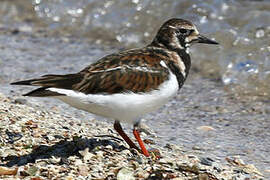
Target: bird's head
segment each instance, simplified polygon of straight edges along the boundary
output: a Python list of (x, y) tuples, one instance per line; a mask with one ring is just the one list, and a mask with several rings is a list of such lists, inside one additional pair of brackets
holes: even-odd
[(165, 47), (169, 49), (183, 49), (187, 51), (190, 46), (195, 43), (215, 44), (219, 44), (217, 42), (206, 37), (200, 34), (195, 25), (188, 21), (183, 19), (178, 19), (174, 18), (167, 21), (162, 25), (157, 34), (153, 42), (152, 41), (152, 45), (156, 45)]

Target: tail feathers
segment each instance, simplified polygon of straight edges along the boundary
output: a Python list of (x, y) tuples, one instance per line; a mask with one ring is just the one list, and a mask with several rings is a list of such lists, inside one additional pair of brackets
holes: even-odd
[(32, 85), (32, 82), (35, 80), (23, 80), (25, 81), (20, 81), (11, 83), (11, 85)]
[(43, 87), (36, 89), (30, 92), (23, 95), (24, 96), (40, 97), (56, 96), (65, 96), (65, 94), (62, 94), (48, 90), (47, 87)]
[(42, 77), (37, 79), (33, 79), (21, 81), (11, 83), (11, 85), (29, 85), (45, 87), (52, 87), (66, 89), (72, 89), (72, 86), (77, 83), (81, 81), (82, 75), (80, 74), (68, 74), (66, 75), (48, 75), (42, 76)]
[(63, 89), (72, 89), (72, 86), (75, 84), (79, 83), (83, 77), (82, 76), (81, 74), (69, 74), (65, 75), (49, 75), (41, 76), (43, 77), (37, 79), (33, 79), (15, 82), (11, 83), (11, 85), (24, 85), (41, 86), (41, 87), (23, 95), (24, 96), (42, 97), (53, 96), (65, 96), (65, 94), (63, 94), (51, 91), (48, 89), (51, 87)]

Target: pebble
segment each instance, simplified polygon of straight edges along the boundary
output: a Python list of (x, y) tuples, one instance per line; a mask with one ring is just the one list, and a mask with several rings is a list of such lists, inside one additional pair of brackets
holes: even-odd
[(89, 170), (87, 166), (85, 165), (79, 165), (78, 167), (79, 173), (79, 175), (86, 176), (89, 174)]
[(17, 174), (18, 168), (11, 168), (0, 166), (0, 175), (16, 175)]
[(112, 145), (107, 145), (105, 148), (109, 150), (113, 150), (113, 149)]
[(140, 168), (141, 169), (137, 170), (136, 177), (146, 179), (148, 178), (150, 174), (145, 170), (144, 170)]
[(97, 150), (96, 155), (98, 158), (102, 158), (104, 156), (104, 152), (102, 151), (98, 151)]
[(265, 36), (265, 32), (264, 29), (258, 29), (256, 32), (256, 36), (255, 34), (256, 38), (261, 38)]
[(18, 98), (13, 101), (17, 104), (27, 104), (27, 100), (22, 98)]
[(81, 159), (76, 159), (74, 163), (75, 166), (78, 166), (84, 163), (82, 161)]
[(83, 161), (86, 162), (90, 160), (93, 156), (96, 156), (94, 154), (89, 152), (89, 148), (87, 148), (84, 150), (78, 152), (82, 155), (83, 159)]
[(117, 176), (117, 180), (135, 180), (134, 173), (131, 169), (127, 168), (123, 168), (118, 172)]
[(159, 163), (164, 164), (172, 164), (170, 165), (174, 164), (174, 160), (170, 158), (166, 157), (165, 158), (161, 158), (159, 161)]
[(203, 148), (195, 145), (195, 146), (192, 147), (193, 150), (201, 150), (199, 151), (203, 150)]
[(35, 176), (38, 170), (38, 167), (34, 166), (30, 166), (32, 167), (28, 167), (30, 168), (26, 171), (28, 175), (29, 174), (31, 176)]
[(56, 164), (60, 163), (61, 159), (62, 158), (58, 157), (52, 156), (52, 158), (50, 160), (51, 163)]
[(201, 164), (209, 166), (212, 166), (212, 164), (214, 161), (210, 158), (206, 157), (205, 159), (205, 157), (201, 157), (200, 160)]
[(198, 129), (196, 130), (204, 131), (204, 132), (216, 130), (211, 126), (200, 126), (196, 128)]

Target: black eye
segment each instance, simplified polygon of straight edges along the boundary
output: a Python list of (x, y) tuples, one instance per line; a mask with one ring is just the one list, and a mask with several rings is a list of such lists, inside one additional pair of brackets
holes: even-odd
[(179, 29), (179, 31), (181, 34), (185, 34), (189, 31), (186, 29)]
[(178, 33), (179, 35), (183, 35), (187, 36), (191, 34), (194, 30), (192, 29), (186, 29), (180, 28), (182, 29), (178, 29)]

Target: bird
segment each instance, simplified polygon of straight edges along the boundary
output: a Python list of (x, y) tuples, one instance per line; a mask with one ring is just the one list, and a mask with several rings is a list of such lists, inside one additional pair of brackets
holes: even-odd
[[(201, 35), (194, 24), (188, 20), (177, 18), (173, 18), (168, 20), (161, 26), (152, 42), (144, 47), (140, 48), (126, 50), (108, 55), (89, 65), (77, 73), (66, 74), (64, 75), (50, 74), (32, 79), (19, 81), (11, 83), (11, 85), (25, 85), (38, 86), (38, 88), (31, 91), (22, 96), (43, 97), (50, 97), (58, 99), (78, 109), (85, 111), (114, 120), (114, 128), (130, 147), (136, 149), (145, 156), (149, 158), (150, 154), (146, 148), (141, 138), (138, 128), (142, 116), (160, 108), (176, 95), (183, 85), (189, 73), (191, 65), (191, 59), (189, 53), (189, 49), (191, 45), (198, 43), (212, 44), (217, 45), (216, 41)], [(133, 142), (123, 130), (121, 123), (128, 123), (133, 125), (133, 133), (138, 143), (140, 148)]]

